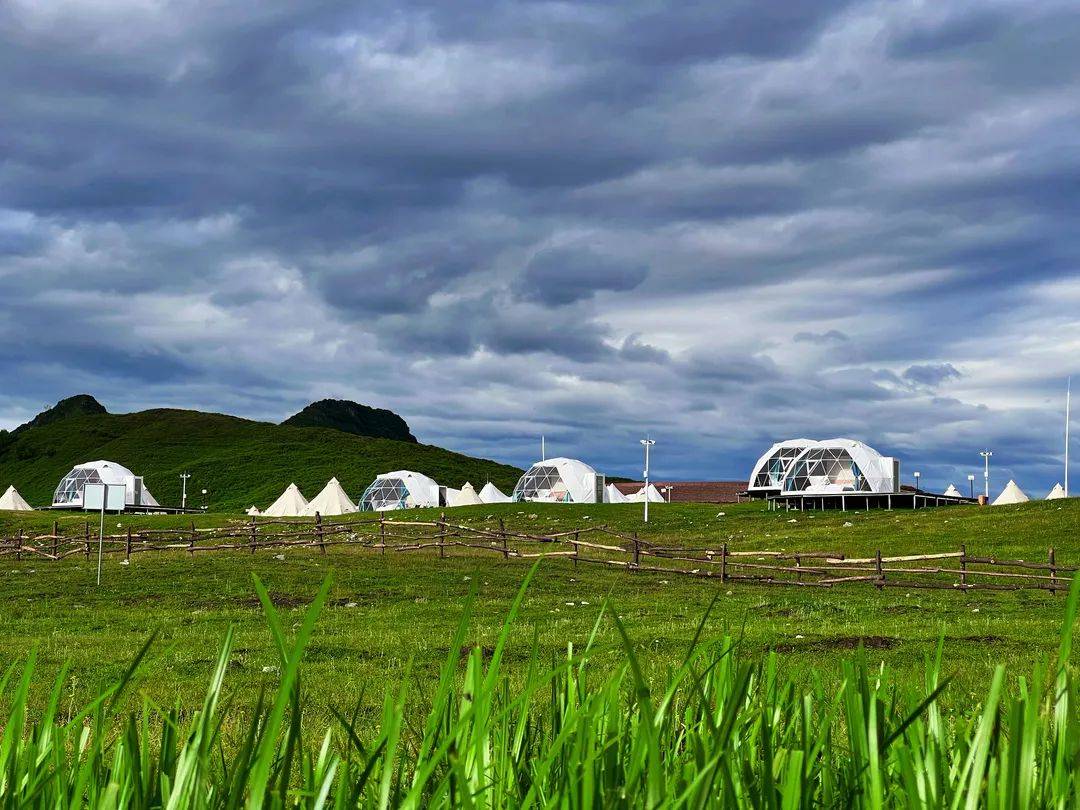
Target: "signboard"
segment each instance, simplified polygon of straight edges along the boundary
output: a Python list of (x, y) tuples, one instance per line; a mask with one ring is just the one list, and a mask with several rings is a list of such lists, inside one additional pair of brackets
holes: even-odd
[(126, 486), (118, 484), (108, 485), (100, 483), (87, 483), (84, 488), (83, 495), (83, 509), (90, 511), (101, 511), (103, 503), (106, 511), (120, 512), (124, 511), (126, 504)]

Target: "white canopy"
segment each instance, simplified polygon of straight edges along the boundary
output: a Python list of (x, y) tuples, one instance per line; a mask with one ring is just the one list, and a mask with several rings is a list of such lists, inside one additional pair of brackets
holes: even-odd
[(950, 483), (949, 487), (945, 491), (943, 495), (951, 497), (963, 497), (961, 492), (954, 485)]
[(9, 486), (8, 488), (0, 498), (0, 511), (32, 511), (32, 507), (24, 500), (14, 486)]
[(317, 513), (323, 516), (333, 516), (354, 513), (358, 510), (336, 478), (332, 477), (323, 490), (308, 503), (303, 513), (306, 516), (313, 516)]
[(263, 516), (274, 517), (294, 517), (303, 515), (308, 502), (294, 483), (290, 483), (280, 497), (263, 512)]
[(378, 475), (361, 497), (360, 506), (361, 511), (385, 511), (406, 508), (439, 506), (439, 485), (428, 476), (413, 471), (402, 470)]
[(452, 499), (448, 497), (448, 505), (452, 507), (475, 505), (482, 505), (484, 502), (471, 483), (466, 482), (462, 488), (458, 490)]
[(628, 503), (628, 498), (613, 484), (609, 484), (605, 487), (604, 494), (605, 503)]
[(253, 505), (246, 510), (246, 514), (250, 516), (258, 516), (262, 514), (256, 506)]
[(782, 494), (839, 494), (849, 492), (894, 493), (898, 487), (898, 464), (894, 458), (883, 456), (863, 442), (844, 438), (837, 438), (814, 443), (806, 448), (785, 470)]
[(578, 460), (559, 457), (535, 463), (519, 480), (514, 490), (513, 501), (595, 503), (597, 499), (597, 482), (598, 476), (594, 468)]
[(125, 504), (133, 506), (156, 506), (160, 505), (145, 486), (141, 477), (137, 476), (124, 466), (111, 461), (99, 460), (77, 465), (60, 481), (54, 493), (53, 506), (81, 508), (83, 504), (83, 491), (87, 483), (102, 483), (112, 486), (125, 486)]
[(664, 498), (654, 485), (650, 483), (647, 487), (643, 486), (640, 490), (625, 497), (628, 502), (641, 503), (647, 500), (651, 503), (666, 503)]
[(1010, 480), (999, 496), (993, 501), (992, 505), (1005, 505), (1022, 503), (1030, 501), (1028, 497), (1013, 480)]
[(1056, 484), (1044, 499), (1049, 500), (1062, 499), (1066, 497), (1065, 491), (1060, 482)]
[(482, 502), (489, 504), (494, 503), (501, 503), (510, 502), (511, 498), (502, 492), (490, 482), (487, 482), (479, 492), (479, 496)]

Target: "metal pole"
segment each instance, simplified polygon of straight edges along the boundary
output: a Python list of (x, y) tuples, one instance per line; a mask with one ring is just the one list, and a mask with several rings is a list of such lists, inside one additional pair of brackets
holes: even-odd
[(189, 473), (184, 472), (180, 476), (182, 480), (182, 500), (181, 509), (186, 508), (186, 481), (191, 477)]
[(1065, 429), (1065, 452), (1064, 461), (1065, 465), (1064, 476), (1064, 491), (1066, 499), (1069, 495), (1069, 451), (1070, 429), (1071, 388), (1071, 375), (1067, 382), (1066, 416)]
[(108, 495), (108, 484), (103, 484), (104, 488), (103, 498), (100, 516), (99, 539), (97, 566), (97, 585), (100, 586), (101, 582), (103, 544), (104, 521), (105, 519), (105, 511)]

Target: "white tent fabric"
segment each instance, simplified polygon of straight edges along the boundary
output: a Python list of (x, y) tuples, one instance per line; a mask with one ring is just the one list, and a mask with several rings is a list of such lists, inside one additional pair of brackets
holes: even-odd
[(774, 444), (758, 459), (751, 473), (748, 484), (748, 492), (762, 495), (781, 491), (784, 475), (791, 463), (806, 449), (818, 443), (814, 440), (800, 438), (782, 441)]
[(625, 497), (628, 502), (639, 503), (643, 503), (646, 499), (651, 503), (666, 503), (664, 498), (654, 485), (650, 483), (647, 487), (643, 487), (638, 491)]
[(303, 512), (305, 516), (313, 516), (317, 513), (322, 516), (333, 516), (354, 513), (358, 510), (340, 484), (336, 477), (332, 477), (323, 490), (308, 503)]
[(295, 517), (303, 515), (308, 502), (294, 483), (290, 483), (281, 496), (263, 512), (263, 516), (274, 517)]
[(595, 503), (597, 499), (597, 474), (594, 468), (578, 460), (558, 457), (535, 463), (518, 481), (512, 497), (514, 501)]
[(503, 503), (510, 502), (511, 498), (502, 492), (490, 482), (487, 482), (479, 492), (479, 496), (482, 502), (487, 504), (498, 503)]
[(949, 486), (943, 494), (943, 495), (951, 497), (963, 497), (961, 492), (954, 486), (951, 482)]
[(12, 484), (4, 493), (0, 498), (0, 511), (32, 511), (32, 507), (25, 501)]
[(102, 483), (112, 486), (124, 485), (125, 489), (125, 504), (132, 506), (159, 506), (158, 502), (145, 486), (141, 477), (137, 476), (124, 466), (107, 460), (100, 460), (77, 465), (60, 481), (54, 493), (53, 507), (81, 508), (83, 504), (83, 491), (87, 483)]
[(1022, 503), (1030, 501), (1028, 497), (1013, 480), (1010, 480), (998, 497), (993, 501), (992, 505), (1005, 505)]
[(789, 466), (785, 472), (782, 487), (782, 494), (839, 494), (849, 492), (891, 493), (898, 491), (898, 464), (894, 458), (881, 456), (877, 451), (860, 441), (843, 438), (837, 438), (814, 443), (803, 451)]
[(253, 505), (246, 510), (246, 514), (249, 516), (259, 516), (262, 514), (256, 506)]
[(1065, 491), (1060, 482), (1055, 484), (1044, 500), (1051, 500), (1062, 499), (1066, 497)]
[(605, 487), (604, 494), (605, 503), (628, 503), (628, 498), (613, 484), (609, 484)]
[(448, 499), (449, 505), (453, 507), (475, 505), (482, 505), (484, 502), (476, 491), (471, 483), (467, 482), (456, 494), (453, 499)]
[(361, 511), (385, 511), (406, 508), (439, 506), (439, 486), (431, 477), (405, 469), (378, 475), (365, 491), (361, 499), (360, 506)]

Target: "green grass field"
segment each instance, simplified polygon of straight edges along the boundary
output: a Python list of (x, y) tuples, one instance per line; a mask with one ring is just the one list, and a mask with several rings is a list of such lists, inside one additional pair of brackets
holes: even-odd
[[(317, 714), (361, 699), (378, 705), (384, 684), (410, 670), (419, 683), (437, 672), (470, 590), (478, 592), (468, 641), (490, 649), (529, 565), (490, 557), (460, 556), (441, 560), (433, 553), (391, 554), (338, 547), (324, 556), (310, 549), (275, 552), (141, 555), (126, 566), (107, 558), (102, 588), (94, 587), (95, 564), (76, 556), (59, 563), (5, 558), (0, 582), (6, 618), (0, 626), (0, 657), (11, 662), (36, 647), (41, 670), (54, 671), (70, 660), (69, 695), (76, 702), (116, 677), (152, 631), (159, 633), (138, 687), (158, 704), (198, 705), (222, 638), (230, 626), (237, 628), (228, 681), (238, 703), (251, 703), (261, 685), (274, 683), (276, 654), (253, 590), (252, 573), (261, 577), (286, 618), (299, 616), (328, 574), (333, 581), (329, 602), (314, 631), (305, 666), (309, 710)], [(823, 590), (748, 585), (618, 571), (549, 559), (540, 566), (512, 633), (504, 666), (512, 678), (522, 677), (534, 633), (544, 656), (561, 656), (569, 644), (583, 645), (607, 600), (622, 617), (650, 677), (661, 678), (678, 662), (714, 596), (719, 598), (704, 632), (709, 639), (732, 633), (751, 658), (776, 649), (781, 668), (797, 681), (838, 681), (842, 663), (862, 641), (870, 659), (893, 670), (900, 682), (921, 682), (925, 659), (945, 635), (944, 670), (956, 676), (945, 699), (961, 703), (982, 692), (996, 663), (1024, 673), (1039, 656), (1052, 654), (1058, 643), (1063, 598), (1040, 592), (973, 593), (885, 590), (859, 585)], [(833, 550), (852, 555), (956, 550), (964, 542), (970, 552), (1045, 561), (1048, 547), (1055, 545), (1060, 565), (1080, 564), (1080, 503), (1062, 501), (995, 508), (957, 507), (915, 512), (773, 513), (758, 505), (656, 505), (648, 528), (641, 524), (641, 505), (499, 505), (451, 510), (454, 521), (483, 525), (504, 518), (508, 527), (550, 532), (599, 523), (652, 540), (715, 545), (726, 540), (732, 549)], [(626, 657), (610, 619), (601, 622), (593, 666), (622, 667)], [(53, 514), (0, 515), (0, 536), (50, 527)], [(182, 525), (189, 519), (163, 516), (109, 518), (109, 528)], [(197, 517), (200, 526), (218, 525), (237, 517), (211, 514)], [(64, 531), (81, 531), (83, 516), (61, 517)], [(408, 518), (429, 520), (433, 513), (416, 510)]]

